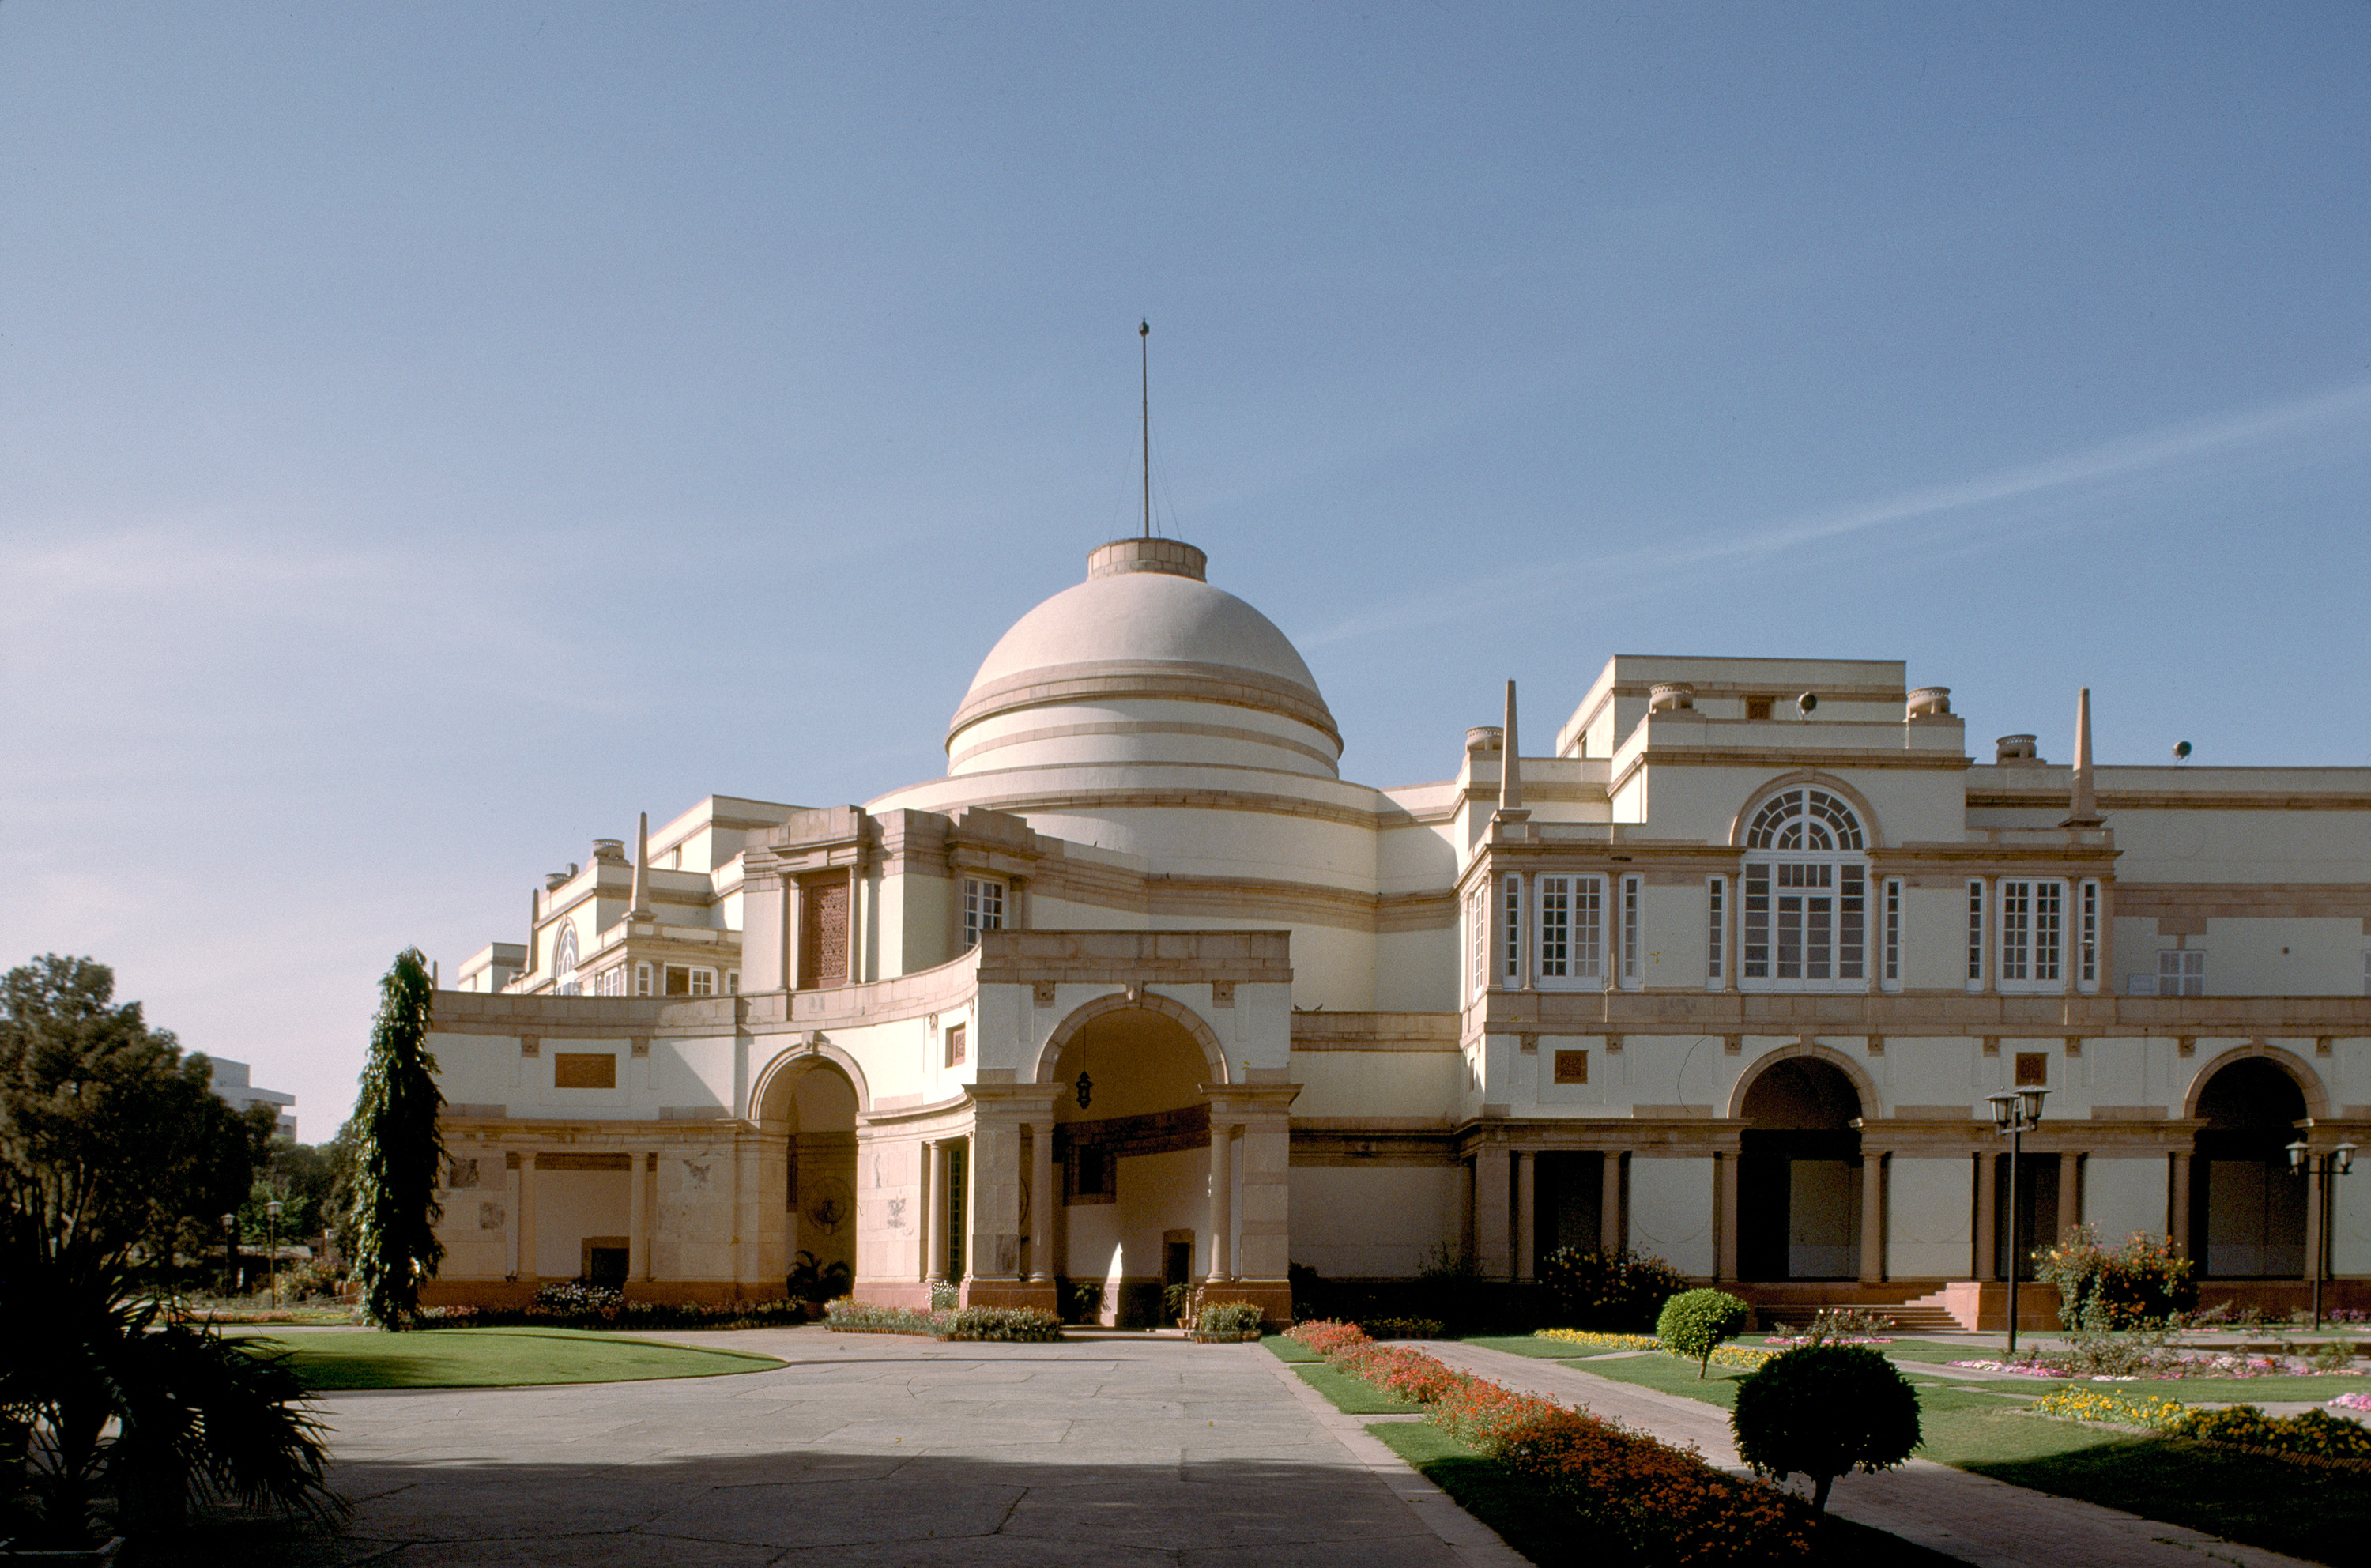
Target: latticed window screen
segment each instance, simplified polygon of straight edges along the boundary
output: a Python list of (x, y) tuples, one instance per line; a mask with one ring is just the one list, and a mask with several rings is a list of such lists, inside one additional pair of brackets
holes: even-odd
[(1968, 908), (1966, 951), (1966, 979), (1972, 985), (1980, 984), (1984, 976), (1985, 885), (1982, 879), (1971, 879), (1968, 883)]
[(1603, 882), (1600, 878), (1544, 874), (1537, 879), (1537, 975), (1544, 985), (1602, 980)]
[(1884, 947), (1882, 978), (1887, 984), (1897, 984), (1901, 978), (1901, 952), (1903, 883), (1896, 878), (1884, 882)]
[(1717, 876), (1708, 881), (1707, 973), (1709, 980), (1718, 981), (1723, 977), (1726, 880)]
[(996, 880), (966, 878), (964, 884), (964, 937), (966, 950), (977, 945), (982, 932), (1002, 928), (1005, 900), (1005, 885)]
[(2004, 880), (1999, 885), (2000, 965), (1997, 977), (2002, 985), (2051, 985), (2062, 981), (2065, 884), (2056, 881)]
[(1522, 928), (1521, 882), (1521, 876), (1509, 875), (1503, 879), (1502, 940), (1502, 974), (1510, 985), (1521, 985)]
[(2078, 945), (2078, 983), (2087, 987), (2095, 986), (2098, 980), (2100, 888), (2099, 882), (2087, 881), (2081, 884)]
[(1781, 791), (1757, 810), (1747, 835), (1747, 849), (1765, 851), (1769, 858), (1750, 858), (1744, 868), (1741, 980), (1781, 986), (1834, 986), (1865, 982), (1867, 975), (1867, 871), (1856, 854), (1866, 847), (1863, 828), (1848, 805), (1830, 792), (1805, 787)]

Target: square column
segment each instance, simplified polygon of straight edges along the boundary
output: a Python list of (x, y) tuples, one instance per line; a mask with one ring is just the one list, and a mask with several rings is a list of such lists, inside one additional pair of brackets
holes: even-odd
[(988, 1105), (977, 1105), (966, 1170), (971, 1200), (966, 1208), (967, 1279), (1017, 1286), (1022, 1276), (1020, 1201), (1022, 1179), (1020, 1123), (1008, 1108), (997, 1107), (1000, 1113), (991, 1114)]
[(2194, 1256), (2191, 1250), (2191, 1194), (2192, 1157), (2190, 1153), (2177, 1152), (2170, 1155), (2170, 1182), (2168, 1232), (2176, 1245), (2181, 1248), (2185, 1254)]
[(519, 1154), (517, 1215), (518, 1254), (516, 1280), (531, 1286), (538, 1282), (536, 1205), (536, 1151), (529, 1149)]
[(1973, 1157), (1976, 1184), (1976, 1229), (1973, 1243), (1974, 1253), (1970, 1278), (1980, 1281), (1990, 1281), (1998, 1278), (1997, 1267), (1999, 1223), (1995, 1157), (1980, 1153)]
[(1609, 1253), (1620, 1251), (1624, 1244), (1626, 1227), (1623, 1203), (1623, 1153), (1608, 1149), (1602, 1157), (1601, 1215), (1601, 1247)]
[(630, 1204), (628, 1280), (637, 1282), (650, 1279), (648, 1174), (645, 1153), (634, 1151), (629, 1154)]
[(1535, 1275), (1537, 1154), (1520, 1150), (1514, 1154), (1514, 1270), (1517, 1280), (1532, 1280)]
[(944, 1282), (947, 1258), (947, 1183), (949, 1176), (948, 1151), (944, 1142), (931, 1141), (926, 1144), (927, 1164), (922, 1197), (924, 1207), (922, 1279), (933, 1285)]
[(1717, 1279), (1732, 1282), (1739, 1279), (1740, 1155), (1736, 1150), (1725, 1150), (1718, 1153), (1717, 1244)]
[(1032, 1283), (1047, 1284), (1059, 1270), (1054, 1247), (1061, 1218), (1061, 1193), (1056, 1182), (1053, 1160), (1054, 1127), (1050, 1120), (1032, 1124), (1031, 1173), (1029, 1189), (1030, 1240), (1029, 1277)]
[(2081, 1222), (2081, 1194), (2082, 1156), (2073, 1151), (2059, 1155), (2059, 1176), (2056, 1230), (2049, 1237), (2037, 1239), (2035, 1245), (2046, 1246), (2054, 1245), (2065, 1233)]
[(1887, 1151), (1864, 1148), (1862, 1167), (1862, 1216), (1859, 1278), (1863, 1284), (1883, 1283), (1885, 1277), (1885, 1165)]
[(1494, 1281), (1512, 1278), (1513, 1261), (1510, 1244), (1511, 1173), (1509, 1150), (1502, 1144), (1484, 1144), (1476, 1148), (1474, 1159), (1475, 1179), (1474, 1228), (1476, 1242), (1476, 1259), (1481, 1277)]
[(1232, 1228), (1232, 1124), (1213, 1120), (1211, 1126), (1209, 1185), (1209, 1221), (1210, 1235), (1207, 1279), (1213, 1283), (1230, 1278), (1230, 1235)]

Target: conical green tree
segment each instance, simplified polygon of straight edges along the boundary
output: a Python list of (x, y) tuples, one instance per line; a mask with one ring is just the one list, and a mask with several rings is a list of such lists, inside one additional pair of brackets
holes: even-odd
[(354, 1251), (367, 1317), (388, 1330), (409, 1327), (416, 1314), (421, 1286), (434, 1274), (445, 1250), (434, 1228), (443, 1211), (436, 1191), (445, 1152), (437, 1117), (445, 1101), (435, 1080), (436, 1063), (425, 1047), (433, 1008), (433, 986), (425, 958), (416, 948), (399, 954), (381, 983), (381, 998), (354, 1118), (360, 1144), (353, 1220)]

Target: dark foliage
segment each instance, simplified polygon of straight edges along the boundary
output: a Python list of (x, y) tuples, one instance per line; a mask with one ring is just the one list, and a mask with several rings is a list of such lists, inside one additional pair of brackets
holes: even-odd
[(354, 1117), (358, 1151), (352, 1228), (356, 1275), (362, 1283), (364, 1310), (372, 1320), (391, 1330), (408, 1327), (416, 1316), (421, 1286), (435, 1273), (445, 1251), (434, 1229), (443, 1209), (436, 1193), (445, 1154), (437, 1119), (445, 1100), (434, 1079), (436, 1063), (425, 1047), (434, 997), (425, 956), (412, 948), (399, 955), (381, 982), (381, 1000)]
[(1688, 1287), (1685, 1279), (1661, 1258), (1627, 1249), (1609, 1252), (1602, 1249), (1559, 1248), (1539, 1260), (1538, 1275), (1549, 1297), (1555, 1325), (1609, 1332), (1652, 1332), (1663, 1302)]
[(1922, 1437), (1916, 1389), (1882, 1354), (1865, 1346), (1822, 1344), (1800, 1347), (1777, 1355), (1739, 1385), (1731, 1425), (1741, 1457), (1757, 1473), (1784, 1481), (1790, 1473), (1802, 1472), (1814, 1480), (1813, 1509), (1823, 1512), (1833, 1479), (1856, 1468), (1870, 1473), (1904, 1463)]
[(112, 970), (89, 960), (51, 954), (12, 970), (0, 979), (0, 1202), (29, 1226), (29, 1244), (73, 1270), (103, 1271), (136, 1266), (152, 1278), (170, 1280), (179, 1261), (222, 1244), (220, 1216), (240, 1207), (274, 1124), (269, 1107), (237, 1113), (211, 1092), (212, 1066), (202, 1055), (183, 1055), (170, 1033), (146, 1028), (139, 1002), (114, 1005)]

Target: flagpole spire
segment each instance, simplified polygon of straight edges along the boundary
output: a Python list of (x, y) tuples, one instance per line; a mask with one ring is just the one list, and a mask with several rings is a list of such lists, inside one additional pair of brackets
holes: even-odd
[(1149, 415), (1149, 318), (1140, 318), (1139, 331), (1140, 348), (1140, 408), (1143, 468), (1143, 537), (1151, 538)]

